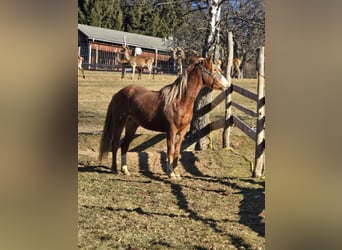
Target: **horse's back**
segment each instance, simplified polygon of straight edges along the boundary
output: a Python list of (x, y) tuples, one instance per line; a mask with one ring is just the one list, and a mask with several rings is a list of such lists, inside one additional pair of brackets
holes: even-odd
[(134, 84), (130, 84), (120, 90), (117, 94), (119, 94), (126, 97), (128, 99), (129, 99), (137, 95), (138, 95), (149, 92), (151, 91), (142, 86)]
[(129, 105), (129, 107), (133, 107), (139, 105), (141, 105), (140, 109), (141, 108), (147, 107), (151, 106), (151, 104), (155, 105), (158, 102), (160, 94), (158, 91), (152, 91), (144, 87), (139, 85), (132, 84), (123, 88), (113, 96), (113, 100), (123, 109), (125, 105)]
[(159, 91), (153, 91), (149, 90), (142, 86), (138, 85), (128, 85), (115, 94), (112, 101), (115, 110), (118, 110), (120, 114), (125, 114), (131, 116), (139, 125), (151, 130), (159, 131), (163, 131), (165, 130), (164, 126), (165, 122), (164, 115), (162, 111)]

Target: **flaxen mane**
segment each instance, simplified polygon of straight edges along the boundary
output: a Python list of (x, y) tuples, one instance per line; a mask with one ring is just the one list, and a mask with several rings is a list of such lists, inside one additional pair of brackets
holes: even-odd
[(181, 100), (185, 94), (187, 86), (187, 72), (185, 72), (174, 81), (175, 82), (164, 87), (160, 90), (161, 94), (161, 99), (164, 104), (164, 107), (171, 103), (176, 99)]

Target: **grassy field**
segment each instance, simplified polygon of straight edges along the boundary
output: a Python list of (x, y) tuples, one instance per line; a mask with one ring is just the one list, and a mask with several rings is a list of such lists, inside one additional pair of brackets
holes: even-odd
[[(165, 174), (166, 152), (166, 141), (162, 140), (141, 151), (139, 145), (159, 134), (142, 128), (137, 129), (137, 138), (133, 141), (127, 158), (131, 176), (112, 175), (109, 168), (111, 160), (110, 156), (101, 163), (97, 161), (98, 147), (107, 106), (113, 94), (127, 84), (134, 83), (156, 90), (176, 79), (176, 75), (156, 75), (154, 81), (144, 74), (142, 80), (131, 80), (129, 73), (125, 79), (120, 79), (120, 72), (106, 72), (86, 71), (86, 80), (79, 77), (78, 136), (78, 208), (79, 212), (78, 235), (79, 248), (84, 249), (265, 249), (265, 181), (251, 178), (251, 164), (254, 160), (254, 142), (234, 127), (232, 131), (232, 150), (222, 149), (222, 129), (212, 132), (213, 150), (197, 151), (184, 151), (181, 156), (180, 166), (183, 179), (178, 181), (170, 181)], [(245, 79), (234, 82), (256, 93), (256, 80)], [(234, 93), (233, 99), (247, 107), (255, 110), (255, 103)], [(223, 116), (225, 107), (221, 104), (210, 113), (212, 121)], [(237, 111), (238, 116), (248, 124), (254, 125), (255, 121)], [(213, 91), (213, 98), (221, 92)]]

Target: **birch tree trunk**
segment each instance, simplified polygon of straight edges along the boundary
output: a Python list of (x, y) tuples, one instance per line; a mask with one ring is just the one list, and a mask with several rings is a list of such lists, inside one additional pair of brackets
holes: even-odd
[[(209, 112), (201, 116), (196, 115), (197, 111), (207, 105), (210, 105), (212, 98), (212, 90), (205, 87), (200, 92), (198, 97), (195, 102), (194, 111), (194, 117), (192, 121), (191, 126), (190, 132), (191, 136), (197, 136), (197, 142), (195, 146), (195, 150), (204, 150), (208, 149), (210, 143), (209, 136), (200, 137), (198, 132), (210, 123)], [(211, 55), (215, 63), (219, 58), (219, 51), (218, 47), (219, 35), (218, 25), (220, 20), (220, 12), (221, 14), (220, 1), (218, 0), (207, 0), (209, 11), (208, 30), (206, 42), (206, 46), (204, 48), (202, 53), (204, 57)]]

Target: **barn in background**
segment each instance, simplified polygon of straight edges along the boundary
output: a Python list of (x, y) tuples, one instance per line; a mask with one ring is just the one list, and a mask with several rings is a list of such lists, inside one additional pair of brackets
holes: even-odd
[(140, 48), (143, 56), (152, 56), (155, 60), (154, 67), (163, 72), (168, 73), (172, 73), (175, 71), (174, 62), (172, 58), (172, 53), (169, 46), (169, 42), (166, 39), (143, 35), (108, 29), (80, 24), (78, 24), (78, 39), (79, 53), (84, 59), (83, 68), (91, 70), (119, 70), (115, 58), (115, 54), (121, 49), (123, 44), (125, 44), (125, 40), (131, 51), (131, 55), (134, 55), (135, 48)]

